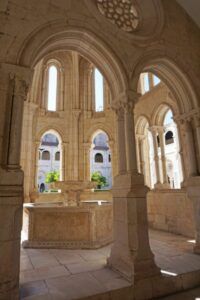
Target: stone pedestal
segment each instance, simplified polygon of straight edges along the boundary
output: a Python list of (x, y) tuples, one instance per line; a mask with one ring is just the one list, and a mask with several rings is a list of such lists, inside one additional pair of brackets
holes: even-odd
[(196, 242), (194, 246), (194, 252), (198, 254), (200, 254), (200, 176), (195, 176), (197, 177), (192, 177), (188, 179), (187, 184), (187, 192), (188, 196), (193, 202), (194, 213), (195, 225), (196, 232), (195, 234)]
[(154, 256), (150, 249), (148, 231), (147, 210), (146, 195), (148, 188), (144, 186), (143, 176), (138, 174), (125, 173), (127, 174), (116, 176), (113, 189), (114, 223), (114, 244), (111, 251), (111, 255), (108, 261), (108, 265), (112, 268), (123, 274), (128, 279), (133, 282), (134, 281), (153, 276), (159, 275), (160, 271), (154, 261)]
[[(19, 290), (19, 268), (20, 246), (20, 239), (22, 224), (22, 213), (23, 191), (22, 184), (23, 180), (23, 176), (22, 172), (17, 171), (12, 171), (8, 172), (4, 170), (0, 169), (0, 236), (0, 299), (5, 300), (10, 299), (15, 300), (19, 299), (18, 288)], [(10, 182), (15, 182), (12, 186), (5, 184), (9, 177)], [(18, 180), (18, 185), (16, 182), (16, 177)]]

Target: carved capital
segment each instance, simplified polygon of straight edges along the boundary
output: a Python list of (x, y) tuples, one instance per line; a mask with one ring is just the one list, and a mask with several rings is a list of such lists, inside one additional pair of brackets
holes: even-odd
[(75, 120), (78, 120), (80, 116), (81, 112), (81, 110), (79, 109), (73, 109), (72, 112), (72, 114)]
[(15, 76), (14, 79), (14, 95), (18, 97), (22, 97), (24, 101), (26, 100), (28, 91), (29, 85), (25, 80), (20, 78), (21, 77)]

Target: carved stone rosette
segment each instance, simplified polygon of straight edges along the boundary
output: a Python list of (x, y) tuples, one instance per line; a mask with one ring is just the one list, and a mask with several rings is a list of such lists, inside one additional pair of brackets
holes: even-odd
[(136, 9), (131, 0), (122, 0), (124, 1), (118, 0), (97, 0), (97, 6), (101, 14), (105, 16), (110, 22), (116, 25), (121, 29), (129, 33), (134, 32), (137, 27), (139, 23), (139, 19), (137, 10)]

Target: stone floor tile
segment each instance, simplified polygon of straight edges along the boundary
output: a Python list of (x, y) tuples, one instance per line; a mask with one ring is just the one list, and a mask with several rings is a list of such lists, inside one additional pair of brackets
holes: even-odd
[(28, 256), (21, 256), (20, 261), (20, 270), (22, 271), (29, 270), (33, 269), (33, 265), (32, 265), (31, 261)]
[(37, 295), (45, 294), (48, 293), (47, 287), (44, 281), (35, 281), (33, 282), (25, 283), (20, 286), (20, 298), (22, 299), (26, 298), (30, 296)]
[(104, 261), (106, 260), (98, 260), (96, 261), (84, 262), (69, 264), (66, 265), (67, 269), (73, 274), (81, 273), (91, 271), (97, 270), (102, 268), (105, 267), (106, 262)]
[(20, 275), (20, 282), (22, 283), (45, 279), (52, 278), (60, 276), (69, 276), (70, 274), (70, 272), (63, 266), (56, 266), (54, 267), (46, 267), (38, 268), (33, 270), (21, 272)]
[(79, 274), (73, 275), (69, 277), (61, 277), (53, 279), (50, 279), (46, 280), (46, 281), (50, 294), (55, 296), (56, 298), (56, 294), (61, 299), (69, 300), (76, 299), (83, 297), (86, 297), (92, 295), (105, 292), (105, 289), (91, 274), (87, 273), (82, 273), (84, 274)]
[(65, 264), (63, 265), (67, 264), (83, 262), (86, 261), (81, 256), (77, 254), (67, 253), (60, 253), (56, 252), (58, 253), (54, 253), (55, 258), (59, 261), (60, 264)]
[(48, 254), (50, 253), (49, 249), (33, 249), (27, 248), (26, 251), (27, 255), (32, 257), (36, 255), (36, 256), (39, 255)]
[(48, 266), (54, 266), (59, 265), (59, 263), (57, 259), (56, 260), (55, 256), (49, 253), (43, 253), (43, 254), (31, 256), (29, 256), (32, 264), (35, 267), (33, 268), (38, 268)]
[(112, 280), (116, 278), (121, 278), (120, 274), (111, 270), (108, 268), (103, 268), (103, 269), (90, 272), (90, 274), (92, 274), (99, 282), (104, 283), (110, 280)]
[(106, 262), (106, 256), (104, 254), (97, 251), (93, 252), (88, 251), (84, 253), (81, 253), (80, 256), (86, 261), (91, 261), (104, 259)]

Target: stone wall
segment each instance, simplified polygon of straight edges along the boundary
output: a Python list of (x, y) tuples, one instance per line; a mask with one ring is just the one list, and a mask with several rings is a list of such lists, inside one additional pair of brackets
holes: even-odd
[(149, 225), (152, 228), (159, 229), (170, 232), (184, 235), (189, 237), (194, 238), (195, 230), (193, 207), (193, 202), (187, 196), (185, 191), (179, 190), (162, 190), (160, 191), (150, 191), (147, 196), (148, 213)]

